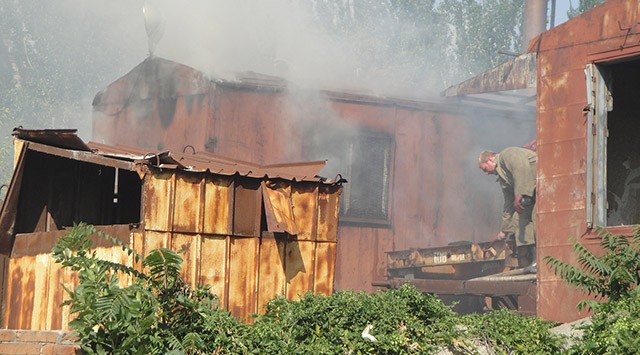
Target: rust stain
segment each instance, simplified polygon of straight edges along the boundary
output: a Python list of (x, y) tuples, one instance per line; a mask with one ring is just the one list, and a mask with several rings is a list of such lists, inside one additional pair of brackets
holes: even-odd
[(223, 178), (207, 177), (205, 184), (204, 217), (204, 233), (210, 234), (229, 235), (232, 233), (232, 213), (234, 185), (231, 179), (227, 178)]

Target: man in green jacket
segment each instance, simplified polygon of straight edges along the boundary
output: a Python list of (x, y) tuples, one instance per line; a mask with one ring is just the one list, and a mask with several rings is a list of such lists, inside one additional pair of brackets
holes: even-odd
[[(505, 239), (507, 232), (515, 232), (519, 266), (528, 266), (527, 271), (534, 272), (536, 267), (535, 248), (535, 219), (533, 213), (535, 208), (536, 170), (537, 157), (536, 153), (530, 149), (519, 147), (508, 147), (500, 152), (482, 151), (479, 157), (479, 168), (489, 175), (497, 175), (503, 193), (504, 201), (501, 228), (497, 238)], [(511, 226), (517, 222), (518, 229), (514, 231)]]

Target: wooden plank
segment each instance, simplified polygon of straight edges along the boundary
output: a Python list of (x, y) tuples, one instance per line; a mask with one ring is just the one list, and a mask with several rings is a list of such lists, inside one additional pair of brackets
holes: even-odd
[(143, 201), (144, 205), (143, 218), (145, 229), (157, 231), (170, 231), (171, 217), (173, 214), (173, 194), (175, 183), (175, 176), (173, 172), (169, 171), (164, 171), (151, 170), (152, 172), (146, 175), (144, 179), (143, 190)]
[(261, 238), (260, 249), (259, 272), (258, 305), (258, 312), (263, 313), (266, 304), (277, 295), (285, 296), (286, 284), (286, 276), (284, 270), (284, 247), (285, 243), (277, 238), (264, 236)]
[(173, 233), (171, 240), (171, 249), (179, 253), (179, 254), (183, 259), (183, 261), (180, 273), (181, 278), (185, 281), (185, 283), (192, 287), (196, 287), (199, 275), (199, 267), (201, 244), (201, 236), (198, 234), (185, 234)]
[(319, 190), (318, 203), (317, 241), (337, 241), (338, 223), (338, 215), (340, 202), (339, 197), (341, 190), (341, 186), (320, 186)]
[(314, 277), (314, 287), (313, 291), (317, 294), (328, 295), (332, 294), (334, 290), (334, 278), (336, 255), (336, 243), (332, 242), (321, 243), (316, 243), (316, 259)]
[(203, 236), (202, 241), (200, 267), (200, 284), (211, 286), (211, 292), (219, 297), (220, 301), (220, 306), (225, 309), (228, 309), (228, 289), (227, 285), (228, 281), (229, 240), (227, 236)]
[(308, 291), (312, 291), (314, 287), (315, 242), (305, 241), (290, 241), (286, 243), (285, 252), (285, 272), (287, 280), (287, 284), (286, 297), (291, 300), (297, 299), (299, 295), (306, 293)]
[(226, 177), (222, 178), (208, 175), (205, 180), (204, 222), (204, 234), (232, 235), (232, 212), (234, 189), (233, 181)]
[(257, 280), (259, 238), (238, 238), (232, 237), (230, 241), (229, 280), (229, 289), (228, 310), (239, 319), (244, 320), (251, 314), (257, 312), (257, 298), (256, 294), (258, 279)]
[(314, 183), (296, 183), (291, 186), (292, 191), (291, 195), (293, 208), (294, 219), (298, 231), (297, 238), (299, 240), (317, 240), (317, 224), (318, 202), (318, 185)]
[(203, 212), (204, 206), (203, 202), (204, 188), (204, 177), (202, 174), (186, 173), (181, 173), (176, 176), (174, 205), (173, 228), (173, 232), (181, 232), (202, 233), (203, 229)]

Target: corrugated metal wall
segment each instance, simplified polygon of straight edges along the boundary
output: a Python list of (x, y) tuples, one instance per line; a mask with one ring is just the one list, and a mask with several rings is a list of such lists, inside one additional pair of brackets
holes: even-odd
[[(309, 181), (297, 182), (282, 180), (277, 183), (278, 188), (287, 191), (286, 199), (269, 201), (272, 212), (287, 208), (294, 212), (289, 221), (299, 232), (296, 237), (280, 232), (268, 232), (264, 218), (263, 189), (272, 190), (269, 184), (261, 183), (261, 179), (187, 172), (171, 169), (164, 170), (148, 168), (142, 186), (143, 212), (142, 229), (131, 232), (129, 225), (99, 227), (146, 256), (153, 249), (164, 247), (181, 252), (184, 259), (181, 272), (183, 278), (190, 285), (210, 285), (213, 292), (220, 297), (221, 305), (238, 318), (244, 319), (253, 313), (261, 311), (267, 302), (278, 294), (293, 299), (307, 292), (330, 295), (333, 291), (340, 186)], [(51, 248), (64, 231), (52, 231), (17, 235), (15, 242), (6, 272), (8, 283), (5, 295), (3, 327), (14, 329), (68, 329), (69, 309), (60, 307), (65, 295), (61, 283), (72, 289), (76, 281), (71, 272), (54, 263), (50, 254)], [(132, 260), (118, 246), (114, 247), (102, 239), (95, 244), (99, 257), (132, 266)], [(130, 281), (123, 279), (123, 285)]]

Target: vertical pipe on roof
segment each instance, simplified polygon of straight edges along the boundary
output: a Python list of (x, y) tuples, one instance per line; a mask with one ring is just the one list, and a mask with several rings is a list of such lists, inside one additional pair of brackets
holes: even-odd
[(522, 48), (523, 52), (526, 52), (530, 40), (546, 30), (547, 0), (526, 0), (523, 18), (524, 22), (522, 40)]

